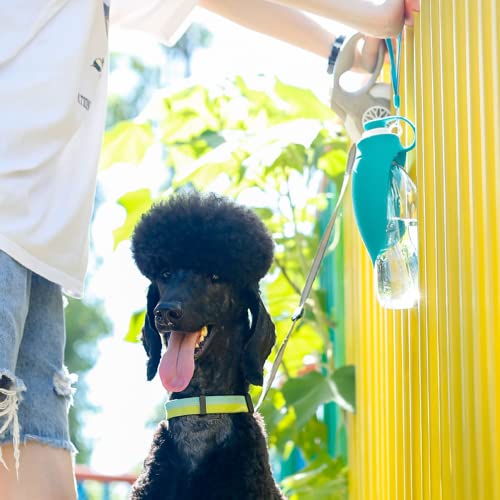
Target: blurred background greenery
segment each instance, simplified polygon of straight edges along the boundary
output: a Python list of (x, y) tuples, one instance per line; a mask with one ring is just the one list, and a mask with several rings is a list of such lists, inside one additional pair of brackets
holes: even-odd
[[(253, 208), (272, 232), (276, 245), (276, 257), (271, 272), (263, 284), (265, 301), (276, 324), (279, 344), (289, 327), (291, 315), (296, 307), (327, 216), (336, 199), (345, 167), (347, 140), (332, 111), (312, 91), (287, 84), (273, 77), (227, 78), (206, 85), (186, 83), (171, 90), (154, 91), (167, 85), (166, 62), (175, 58), (181, 65), (183, 77), (189, 76), (194, 51), (211, 43), (211, 35), (203, 26), (193, 25), (174, 48), (163, 49), (166, 63), (148, 67), (141, 59), (121, 53), (112, 54), (111, 69), (127, 67), (132, 82), (126, 94), (110, 96), (107, 127), (101, 159), (101, 172), (119, 168), (119, 164), (132, 164), (146, 171), (151, 162), (164, 165), (153, 186), (123, 193), (116, 201), (127, 212), (123, 222), (113, 233), (115, 248), (128, 240), (140, 215), (156, 200), (184, 187), (221, 192)], [(291, 499), (347, 499), (347, 478), (344, 411), (354, 411), (355, 392), (354, 367), (343, 366), (342, 303), (334, 294), (332, 279), (343, 279), (338, 256), (342, 252), (339, 221), (329, 249), (322, 278), (317, 280), (308, 304), (307, 312), (288, 345), (277, 379), (261, 410), (266, 422), (273, 467), (282, 487)], [(70, 370), (80, 375), (76, 403), (70, 414), (73, 440), (79, 449), (78, 463), (89, 464), (93, 442), (85, 434), (85, 416), (96, 409), (87, 399), (86, 373), (96, 360), (98, 340), (109, 334), (110, 326), (100, 301), (79, 302), (71, 300), (65, 312), (68, 330), (67, 361)], [(127, 341), (137, 342), (145, 311), (131, 311)], [(151, 409), (150, 426), (163, 417), (162, 405)], [(87, 498), (100, 498), (95, 486), (87, 491)], [(260, 388), (252, 388), (254, 400), (258, 399)], [(123, 494), (114, 492), (114, 498), (123, 498)], [(142, 457), (137, 457), (138, 468)]]

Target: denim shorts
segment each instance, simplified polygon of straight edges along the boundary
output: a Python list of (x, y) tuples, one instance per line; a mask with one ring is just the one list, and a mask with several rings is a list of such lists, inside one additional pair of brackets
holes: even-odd
[(64, 365), (65, 328), (62, 295), (60, 287), (27, 269), (0, 250), (0, 453), (2, 444), (13, 443), (17, 463), (19, 455), (19, 444), (30, 440), (55, 447), (75, 451), (69, 437), (68, 424), (68, 411), (71, 404), (74, 390), (72, 384), (76, 378), (70, 375)]

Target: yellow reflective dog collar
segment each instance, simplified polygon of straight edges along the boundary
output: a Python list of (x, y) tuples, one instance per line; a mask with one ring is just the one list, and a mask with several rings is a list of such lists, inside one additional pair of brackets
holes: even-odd
[(166, 420), (180, 416), (193, 415), (220, 414), (229, 413), (254, 413), (253, 405), (250, 397), (247, 393), (245, 396), (237, 395), (215, 396), (204, 396), (181, 399), (172, 400), (165, 403), (166, 416)]

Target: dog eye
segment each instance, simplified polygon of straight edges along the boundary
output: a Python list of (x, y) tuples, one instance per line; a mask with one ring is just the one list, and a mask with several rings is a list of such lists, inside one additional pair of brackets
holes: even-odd
[(170, 272), (166, 270), (161, 273), (161, 277), (164, 279), (167, 279), (171, 277), (171, 273)]
[(214, 274), (213, 273), (210, 277), (210, 278), (213, 283), (220, 281), (220, 277), (218, 275)]

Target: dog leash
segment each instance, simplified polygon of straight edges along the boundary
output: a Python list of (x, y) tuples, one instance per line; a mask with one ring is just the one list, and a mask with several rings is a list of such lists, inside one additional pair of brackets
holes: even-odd
[(269, 375), (267, 379), (258, 402), (255, 408), (257, 411), (261, 406), (268, 393), (277, 374), (278, 368), (282, 361), (285, 349), (298, 321), (303, 317), (306, 303), (312, 289), (313, 284), (317, 276), (328, 246), (333, 229), (338, 216), (339, 210), (347, 189), (356, 155), (356, 146), (354, 143), (349, 150), (342, 186), (340, 193), (333, 212), (323, 235), (321, 239), (303, 289), (301, 295), (299, 305), (291, 317), (292, 323), (279, 349)]

